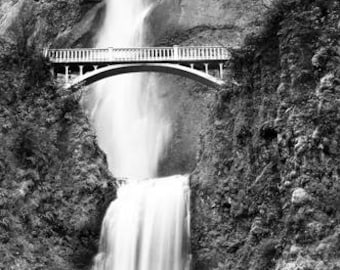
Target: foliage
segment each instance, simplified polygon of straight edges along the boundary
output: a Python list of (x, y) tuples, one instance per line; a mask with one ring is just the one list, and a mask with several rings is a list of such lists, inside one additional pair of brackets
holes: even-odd
[(91, 257), (96, 251), (96, 241), (99, 237), (100, 221), (106, 207), (114, 195), (113, 180), (105, 165), (105, 157), (96, 144), (94, 133), (81, 109), (76, 95), (58, 88), (54, 82), (50, 80), (48, 65), (34, 47), (21, 48), (17, 45), (10, 45), (5, 42), (0, 42), (2, 48), (0, 58), (0, 136), (0, 148), (0, 240), (2, 244), (0, 248), (0, 269), (68, 269), (83, 268), (90, 263)]
[[(211, 113), (211, 123), (204, 136), (200, 160), (192, 180), (193, 185), (192, 241), (195, 267), (199, 269), (292, 269), (290, 264), (305, 257), (314, 259), (300, 265), (309, 265), (309, 269), (317, 269), (322, 265), (327, 265), (324, 269), (337, 269), (338, 253), (329, 240), (336, 238), (339, 221), (339, 165), (340, 111), (339, 107), (340, 61), (339, 40), (340, 2), (331, 0), (326, 1), (310, 0), (279, 0), (273, 2), (273, 7), (267, 11), (266, 20), (260, 33), (247, 37), (245, 47), (234, 54), (234, 72), (240, 85), (237, 89), (221, 91), (219, 102)], [(293, 190), (298, 187), (304, 188), (311, 199), (307, 205), (294, 205), (291, 201)]]

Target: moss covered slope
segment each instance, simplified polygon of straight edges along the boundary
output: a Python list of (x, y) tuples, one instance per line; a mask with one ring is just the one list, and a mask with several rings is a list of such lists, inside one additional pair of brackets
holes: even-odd
[(267, 15), (267, 22), (262, 33), (248, 38), (244, 49), (236, 54), (234, 62), (234, 75), (240, 86), (230, 87), (219, 93), (218, 101), (210, 117), (210, 123), (206, 130), (201, 148), (200, 161), (192, 177), (193, 198), (192, 229), (193, 233), (192, 244), (195, 270), (212, 269), (306, 269), (340, 269), (339, 257), (340, 169), (340, 128), (340, 67), (339, 35), (340, 29), (340, 1), (291, 0), (277, 2)]
[(73, 94), (57, 88), (53, 82), (49, 80), (48, 67), (44, 61), (34, 50), (26, 49), (3, 42), (0, 59), (1, 70), (0, 79), (0, 241), (0, 269), (82, 269), (90, 263), (92, 256), (96, 251), (96, 242), (99, 238), (100, 222), (105, 209), (114, 196), (113, 178), (108, 171), (104, 154), (98, 148), (93, 131), (79, 104), (79, 94)]

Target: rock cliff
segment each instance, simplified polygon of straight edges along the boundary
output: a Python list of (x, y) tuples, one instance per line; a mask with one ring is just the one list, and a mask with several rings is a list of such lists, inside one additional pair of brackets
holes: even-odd
[(339, 103), (340, 55), (339, 47), (340, 7), (338, 1), (278, 1), (266, 16), (265, 24), (259, 33), (248, 37), (243, 48), (234, 54), (233, 75), (238, 84), (218, 92), (218, 99), (211, 111), (208, 125), (201, 143), (199, 161), (192, 176), (192, 231), (193, 235), (192, 242), (194, 269), (274, 269), (278, 270), (299, 269), (339, 269), (338, 241), (339, 237)]
[[(88, 34), (89, 30), (80, 31), (78, 26), (83, 21), (82, 14), (93, 14), (75, 1), (34, 2), (30, 1), (2, 1), (0, 7), (0, 70), (0, 205), (0, 269), (83, 269), (90, 265), (92, 257), (96, 252), (101, 220), (108, 205), (115, 195), (115, 181), (107, 169), (106, 158), (97, 145), (95, 135), (89, 122), (81, 107), (81, 96), (59, 89), (50, 77), (48, 64), (41, 57), (40, 48), (49, 44), (62, 44), (62, 37), (66, 37), (70, 29), (76, 29), (79, 36), (72, 35), (73, 39), (64, 39), (72, 45), (84, 42), (84, 33)], [(98, 9), (97, 5), (90, 10)]]

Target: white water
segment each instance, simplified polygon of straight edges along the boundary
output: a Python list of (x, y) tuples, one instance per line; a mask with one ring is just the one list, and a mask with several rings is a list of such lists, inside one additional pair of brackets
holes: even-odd
[(110, 206), (103, 221), (99, 252), (95, 259), (95, 270), (188, 270), (190, 261), (188, 256), (189, 242), (189, 193), (188, 178), (185, 176), (171, 176), (173, 177), (162, 178), (144, 181), (139, 183), (131, 183), (123, 186), (119, 189), (117, 199)]
[[(147, 178), (157, 176), (157, 166), (170, 136), (170, 124), (163, 111), (162, 100), (158, 95), (157, 88), (151, 87), (153, 84), (149, 76), (140, 74), (130, 74), (113, 77), (96, 84), (96, 105), (93, 115), (98, 137), (99, 144), (107, 155), (110, 170), (118, 177)], [(144, 45), (143, 36), (143, 21), (153, 6), (144, 0), (107, 0), (107, 12), (103, 28), (99, 35), (97, 47), (136, 47)]]
[[(162, 156), (170, 136), (170, 124), (162, 106), (163, 101), (158, 94), (157, 88), (150, 77), (138, 74), (113, 77), (98, 83), (95, 88), (95, 104), (92, 114), (97, 132), (99, 144), (106, 154), (110, 169), (115, 176), (131, 179), (119, 188), (117, 199), (109, 206), (103, 222), (100, 243), (99, 252), (95, 258), (93, 270), (189, 270), (189, 251), (189, 181), (187, 176), (174, 176), (165, 178), (151, 179), (157, 176), (158, 163)], [(153, 8), (153, 4), (144, 0), (107, 0), (107, 11), (103, 27), (98, 37), (97, 47), (136, 47), (144, 45), (143, 34), (143, 22)]]

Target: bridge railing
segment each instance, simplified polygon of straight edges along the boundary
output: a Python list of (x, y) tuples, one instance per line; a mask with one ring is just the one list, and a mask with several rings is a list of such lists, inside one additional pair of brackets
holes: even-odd
[(198, 61), (229, 60), (231, 56), (227, 48), (219, 46), (183, 47), (175, 46), (173, 47), (156, 47), (134, 48), (116, 48), (94, 49), (49, 49), (45, 50), (44, 54), (53, 63), (83, 63), (113, 62), (159, 62), (166, 61), (170, 62), (185, 61)]

